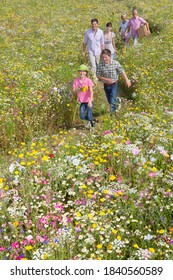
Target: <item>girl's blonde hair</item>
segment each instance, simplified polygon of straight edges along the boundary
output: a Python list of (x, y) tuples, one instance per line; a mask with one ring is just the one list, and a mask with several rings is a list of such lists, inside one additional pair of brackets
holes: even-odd
[(123, 16), (127, 16), (127, 14), (126, 13), (122, 13), (121, 15), (121, 19)]

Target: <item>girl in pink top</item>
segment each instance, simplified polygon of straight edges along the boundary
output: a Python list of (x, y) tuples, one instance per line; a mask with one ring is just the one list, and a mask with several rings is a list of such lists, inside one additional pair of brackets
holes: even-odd
[(91, 79), (90, 80), (87, 76), (89, 70), (87, 66), (85, 65), (81, 65), (78, 70), (79, 70), (79, 73), (80, 77), (75, 79), (73, 83), (72, 89), (74, 93), (77, 93), (78, 97), (78, 102), (80, 102), (80, 118), (83, 120), (87, 120), (88, 122), (87, 128), (94, 127), (94, 120), (92, 115), (93, 103), (93, 87), (94, 85)]

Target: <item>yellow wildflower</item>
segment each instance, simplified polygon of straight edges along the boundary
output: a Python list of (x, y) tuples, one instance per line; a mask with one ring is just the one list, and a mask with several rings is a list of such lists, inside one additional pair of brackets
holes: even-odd
[(114, 181), (116, 178), (116, 176), (114, 175), (110, 175), (109, 177), (109, 181)]
[(16, 221), (12, 223), (14, 224), (13, 225), (17, 227), (19, 224), (20, 223)]
[(24, 154), (19, 154), (18, 156), (21, 160), (24, 156)]
[(92, 224), (92, 228), (95, 228), (93, 229), (97, 228), (97, 224), (93, 223), (95, 224)]
[(105, 189), (104, 192), (104, 194), (108, 194), (109, 192), (109, 191)]
[(108, 244), (107, 247), (108, 250), (112, 250), (113, 249), (113, 245), (112, 244)]
[(162, 229), (157, 231), (159, 234), (163, 234), (165, 231), (166, 230)]
[(94, 216), (92, 214), (88, 214), (88, 218), (90, 219)]
[(44, 161), (48, 161), (49, 157), (47, 156), (43, 156), (42, 160)]
[(98, 244), (96, 247), (99, 249), (103, 248), (102, 247), (102, 244)]
[(84, 86), (82, 89), (82, 92), (86, 92), (88, 90), (88, 86)]
[(29, 245), (25, 247), (26, 251), (28, 251), (32, 250), (33, 247), (30, 245)]
[(155, 249), (153, 248), (149, 248), (149, 250), (151, 253), (155, 253)]
[(81, 213), (79, 212), (77, 212), (76, 215), (77, 217), (81, 217)]

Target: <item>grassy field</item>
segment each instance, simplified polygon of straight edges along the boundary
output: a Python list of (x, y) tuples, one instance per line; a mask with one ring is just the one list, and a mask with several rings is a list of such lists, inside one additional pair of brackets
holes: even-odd
[[(173, 143), (172, 139), (173, 129), (173, 108), (172, 104), (173, 86), (172, 42), (173, 38), (172, 0), (156, 1), (114, 1), (108, 0), (106, 4), (101, 1), (21, 0), (7, 0), (0, 3), (0, 47), (1, 51), (0, 68), (0, 121), (0, 146), (1, 150), (0, 167), (0, 234), (1, 238), (0, 251), (0, 259), (51, 259), (169, 259), (173, 259), (173, 195), (172, 191), (173, 181)], [(83, 125), (78, 116), (78, 106), (71, 90), (71, 83), (77, 75), (77, 67), (84, 62), (81, 54), (84, 32), (90, 25), (91, 18), (99, 18), (100, 28), (104, 29), (107, 22), (112, 21), (118, 48), (118, 58), (132, 82), (132, 87), (128, 89), (121, 79), (119, 85), (122, 98), (122, 109), (118, 118), (114, 119), (107, 114), (107, 107), (101, 83), (97, 85), (94, 90), (95, 100), (94, 114), (100, 120), (93, 134), (83, 129)], [(151, 36), (141, 40), (139, 45), (135, 48), (130, 44), (126, 51), (122, 53), (122, 46), (118, 33), (121, 12), (126, 12), (129, 19), (133, 5), (138, 8), (139, 15), (145, 18), (150, 24)]]

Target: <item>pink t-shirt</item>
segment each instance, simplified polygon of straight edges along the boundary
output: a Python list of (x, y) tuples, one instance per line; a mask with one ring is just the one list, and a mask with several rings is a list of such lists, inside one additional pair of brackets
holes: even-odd
[(137, 33), (137, 29), (140, 27), (141, 23), (146, 23), (146, 22), (143, 18), (139, 17), (135, 18), (134, 17), (130, 18), (127, 26), (130, 26), (131, 28), (131, 36), (135, 36)]
[(90, 79), (86, 77), (84, 81), (82, 82), (80, 78), (77, 78), (74, 80), (73, 87), (77, 89), (78, 87), (83, 88), (83, 91), (78, 92), (78, 101), (81, 103), (88, 103), (90, 99), (90, 92), (89, 87), (93, 87), (94, 85), (91, 79)]

